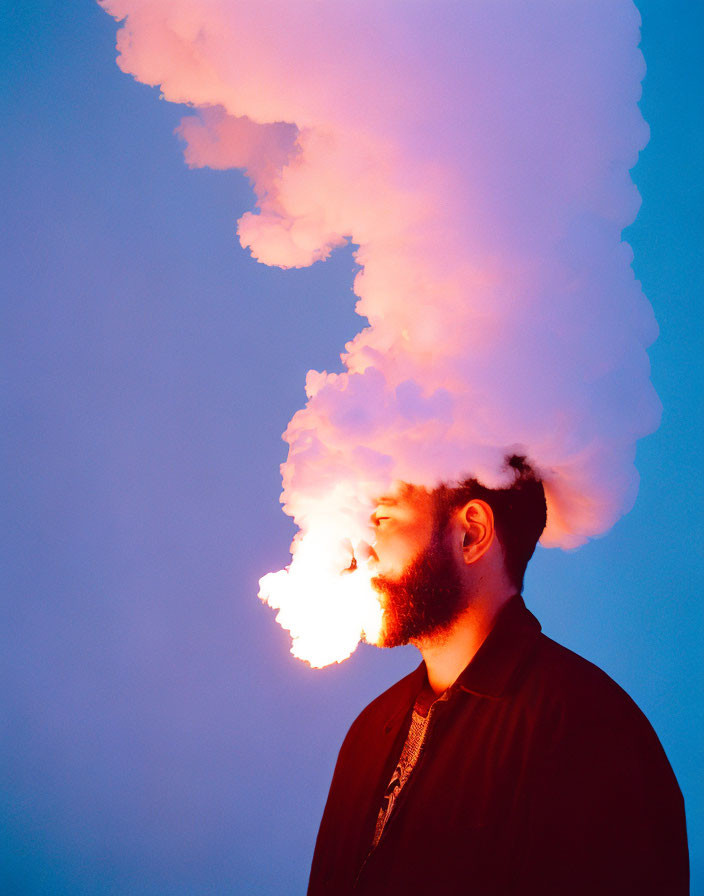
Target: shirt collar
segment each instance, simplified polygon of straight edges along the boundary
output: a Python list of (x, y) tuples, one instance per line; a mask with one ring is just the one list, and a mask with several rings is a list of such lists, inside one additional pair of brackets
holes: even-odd
[[(521, 594), (515, 594), (501, 609), (489, 634), (475, 655), (451, 687), (450, 692), (460, 691), (491, 698), (499, 698), (509, 690), (516, 673), (533, 651), (541, 628), (539, 621), (526, 607)], [(413, 675), (417, 693), (427, 679), (425, 664), (423, 661)]]

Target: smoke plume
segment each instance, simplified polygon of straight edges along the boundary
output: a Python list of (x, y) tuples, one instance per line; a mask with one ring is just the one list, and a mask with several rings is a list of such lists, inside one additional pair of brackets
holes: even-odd
[(398, 479), (428, 486), (474, 476), (491, 488), (505, 484), (504, 457), (524, 453), (545, 481), (549, 512), (543, 545), (571, 548), (609, 529), (633, 504), (639, 483), (634, 461), (636, 440), (656, 428), (661, 407), (650, 382), (646, 348), (658, 334), (653, 312), (631, 270), (632, 252), (620, 234), (636, 215), (641, 200), (629, 174), (649, 136), (638, 107), (645, 64), (638, 48), (640, 17), (631, 0), (441, 0), (431, 3), (412, 0), (103, 0), (102, 6), (120, 22), (118, 65), (143, 83), (159, 85), (165, 99), (195, 107), (179, 128), (188, 165), (244, 169), (257, 195), (256, 208), (238, 221), (239, 239), (259, 261), (283, 267), (309, 266), (349, 241), (357, 247), (356, 311), (369, 322), (344, 349), (342, 372), (309, 371), (306, 382), (307, 403), (287, 425), (282, 503), (299, 527), (290, 568), (263, 578), (261, 596), (280, 611), (276, 619), (293, 635), (293, 653), (318, 666), (348, 657), (362, 637), (375, 641), (381, 614), (358, 544), (369, 537), (370, 500)]

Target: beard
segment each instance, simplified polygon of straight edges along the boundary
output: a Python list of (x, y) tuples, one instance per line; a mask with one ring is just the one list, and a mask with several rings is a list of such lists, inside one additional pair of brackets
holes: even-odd
[(383, 621), (380, 646), (391, 647), (402, 645), (438, 634), (448, 629), (466, 606), (460, 575), (443, 528), (436, 528), (427, 547), (420, 552), (409, 565), (400, 578), (394, 580), (382, 575), (374, 577), (370, 582), (380, 595), (383, 609)]

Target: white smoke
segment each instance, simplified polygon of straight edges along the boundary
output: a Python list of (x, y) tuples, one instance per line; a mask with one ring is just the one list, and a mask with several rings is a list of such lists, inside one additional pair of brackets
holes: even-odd
[(197, 107), (179, 128), (189, 166), (242, 167), (254, 183), (258, 207), (239, 220), (239, 238), (261, 262), (284, 267), (309, 265), (351, 240), (361, 269), (354, 282), (358, 312), (370, 322), (345, 348), (343, 373), (308, 372), (306, 407), (295, 414), (284, 436), (291, 449), (283, 469), (284, 507), (299, 526), (291, 569), (265, 578), (262, 591), (294, 638), (294, 652), (318, 666), (350, 655), (363, 632), (373, 642), (380, 620), (363, 564), (343, 575), (356, 544), (366, 537), (370, 498), (398, 479), (429, 486), (474, 475), (489, 487), (502, 485), (505, 454), (523, 452), (544, 479), (549, 507), (544, 545), (572, 547), (606, 531), (633, 503), (637, 490), (635, 441), (658, 426), (660, 405), (649, 379), (647, 347), (658, 334), (651, 308), (631, 270), (632, 252), (620, 235), (637, 213), (640, 200), (629, 173), (649, 135), (637, 105), (645, 65), (638, 44), (640, 17), (631, 0), (477, 0), (471, 2), (403, 0), (345, 3), (328, 0), (104, 0), (102, 5), (123, 24), (118, 34), (119, 65), (142, 82), (159, 86), (165, 98)]

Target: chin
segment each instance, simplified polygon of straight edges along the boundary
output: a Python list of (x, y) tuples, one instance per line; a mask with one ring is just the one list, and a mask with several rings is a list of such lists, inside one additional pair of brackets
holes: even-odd
[[(380, 582), (376, 584), (373, 578), (372, 583), (377, 595), (382, 611), (382, 620), (379, 634), (375, 642), (375, 646), (382, 648), (399, 646), (409, 642), (403, 639), (399, 630), (398, 620), (390, 602), (389, 595), (385, 588), (381, 586)], [(383, 581), (389, 581), (384, 575)]]
[(391, 648), (405, 645), (411, 643), (411, 637), (403, 623), (391, 609), (390, 611), (387, 601), (382, 598), (382, 605), (383, 611), (381, 631), (375, 646), (383, 648)]
[(383, 629), (375, 645), (380, 648), (392, 648), (406, 645), (412, 643), (410, 639), (403, 636), (399, 633)]

